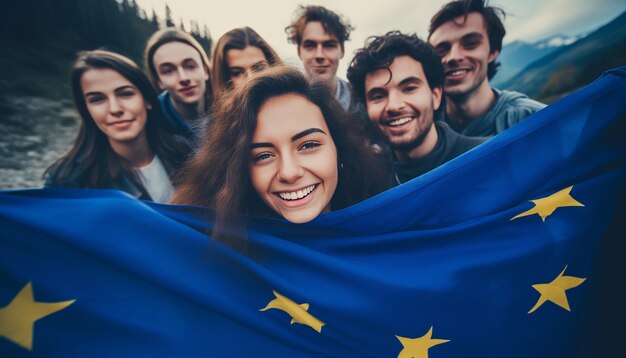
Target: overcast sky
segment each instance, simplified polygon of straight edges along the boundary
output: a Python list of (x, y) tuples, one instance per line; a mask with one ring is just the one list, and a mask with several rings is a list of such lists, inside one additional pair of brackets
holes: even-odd
[[(149, 13), (153, 9), (163, 18), (165, 3), (169, 4), (176, 22), (180, 19), (198, 21), (201, 28), (206, 23), (215, 41), (225, 32), (236, 27), (249, 26), (259, 33), (278, 53), (287, 63), (299, 64), (295, 47), (287, 42), (284, 28), (291, 22), (294, 11), (298, 5), (322, 5), (348, 18), (355, 29), (351, 35), (351, 41), (346, 43), (346, 55), (340, 66), (338, 75), (345, 78), (345, 71), (355, 49), (362, 47), (366, 38), (372, 35), (379, 35), (391, 30), (398, 30), (409, 33), (416, 32), (421, 38), (426, 36), (430, 17), (448, 0), (354, 0), (306, 2), (291, 0), (211, 0), (136, 0), (139, 5)], [(555, 34), (573, 35), (592, 30), (613, 19), (626, 10), (626, 2), (622, 0), (496, 0), (491, 3), (504, 9), (507, 13), (505, 24), (507, 32), (504, 42), (508, 43), (514, 40), (537, 41)]]

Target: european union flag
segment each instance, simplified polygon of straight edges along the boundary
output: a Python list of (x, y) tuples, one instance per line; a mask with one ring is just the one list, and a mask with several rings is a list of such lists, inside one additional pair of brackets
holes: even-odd
[(204, 232), (212, 226), (191, 208), (142, 202), (118, 191), (32, 190), (0, 193), (0, 356), (203, 356), (232, 357), (257, 356), (302, 357), (506, 357), (602, 356), (623, 354), (625, 269), (617, 264), (623, 254), (624, 230), (615, 219), (626, 176), (626, 68), (610, 71), (592, 84), (541, 111), (520, 124), (440, 168), (350, 208), (326, 214), (307, 224), (298, 225), (272, 218), (250, 218), (248, 251), (241, 254), (207, 238)]

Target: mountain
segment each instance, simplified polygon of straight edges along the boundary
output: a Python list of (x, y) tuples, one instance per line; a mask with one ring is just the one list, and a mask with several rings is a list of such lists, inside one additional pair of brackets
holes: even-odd
[(626, 11), (612, 21), (583, 38), (568, 45), (561, 47), (547, 55), (533, 62), (500, 87), (522, 92), (543, 102), (550, 103), (571, 92), (587, 84), (596, 78), (603, 72), (609, 69), (626, 65)]
[(498, 72), (491, 82), (492, 86), (500, 88), (505, 83), (531, 63), (545, 56), (586, 36), (588, 34), (581, 34), (573, 36), (567, 36), (558, 34), (533, 43), (518, 40), (503, 46), (501, 53), (497, 59), (502, 65), (498, 68)]

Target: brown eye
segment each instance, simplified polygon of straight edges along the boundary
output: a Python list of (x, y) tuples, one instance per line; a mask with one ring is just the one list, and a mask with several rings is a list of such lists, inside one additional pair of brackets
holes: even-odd
[(253, 156), (252, 161), (256, 163), (259, 162), (266, 160), (272, 157), (272, 154), (267, 152), (263, 152)]
[(240, 70), (231, 70), (229, 74), (231, 78), (236, 78), (242, 76), (244, 72)]
[(269, 67), (267, 63), (263, 62), (259, 62), (261, 63), (258, 63), (251, 67), (253, 72), (258, 72), (268, 68)]
[(310, 150), (315, 148), (321, 146), (321, 143), (314, 141), (308, 141), (303, 143), (299, 146), (298, 150)]
[(94, 95), (92, 96), (90, 96), (86, 99), (87, 103), (99, 103), (105, 100), (105, 98), (104, 96)]

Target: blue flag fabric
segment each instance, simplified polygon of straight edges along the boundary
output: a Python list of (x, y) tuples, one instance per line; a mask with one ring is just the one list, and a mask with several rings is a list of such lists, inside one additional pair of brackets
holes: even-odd
[(326, 214), (307, 224), (298, 225), (271, 218), (250, 218), (248, 252), (237, 252), (209, 239), (204, 233), (213, 225), (195, 208), (143, 202), (116, 191), (76, 190), (39, 190), (0, 192), (0, 356), (208, 356), (225, 357), (262, 356), (297, 357), (522, 357), (583, 356), (622, 350), (624, 301), (614, 299), (624, 290), (624, 269), (616, 263), (622, 258), (624, 233), (615, 217), (622, 199), (626, 174), (626, 67), (610, 71), (585, 88), (548, 107), (477, 148), (431, 172), (352, 207)]

